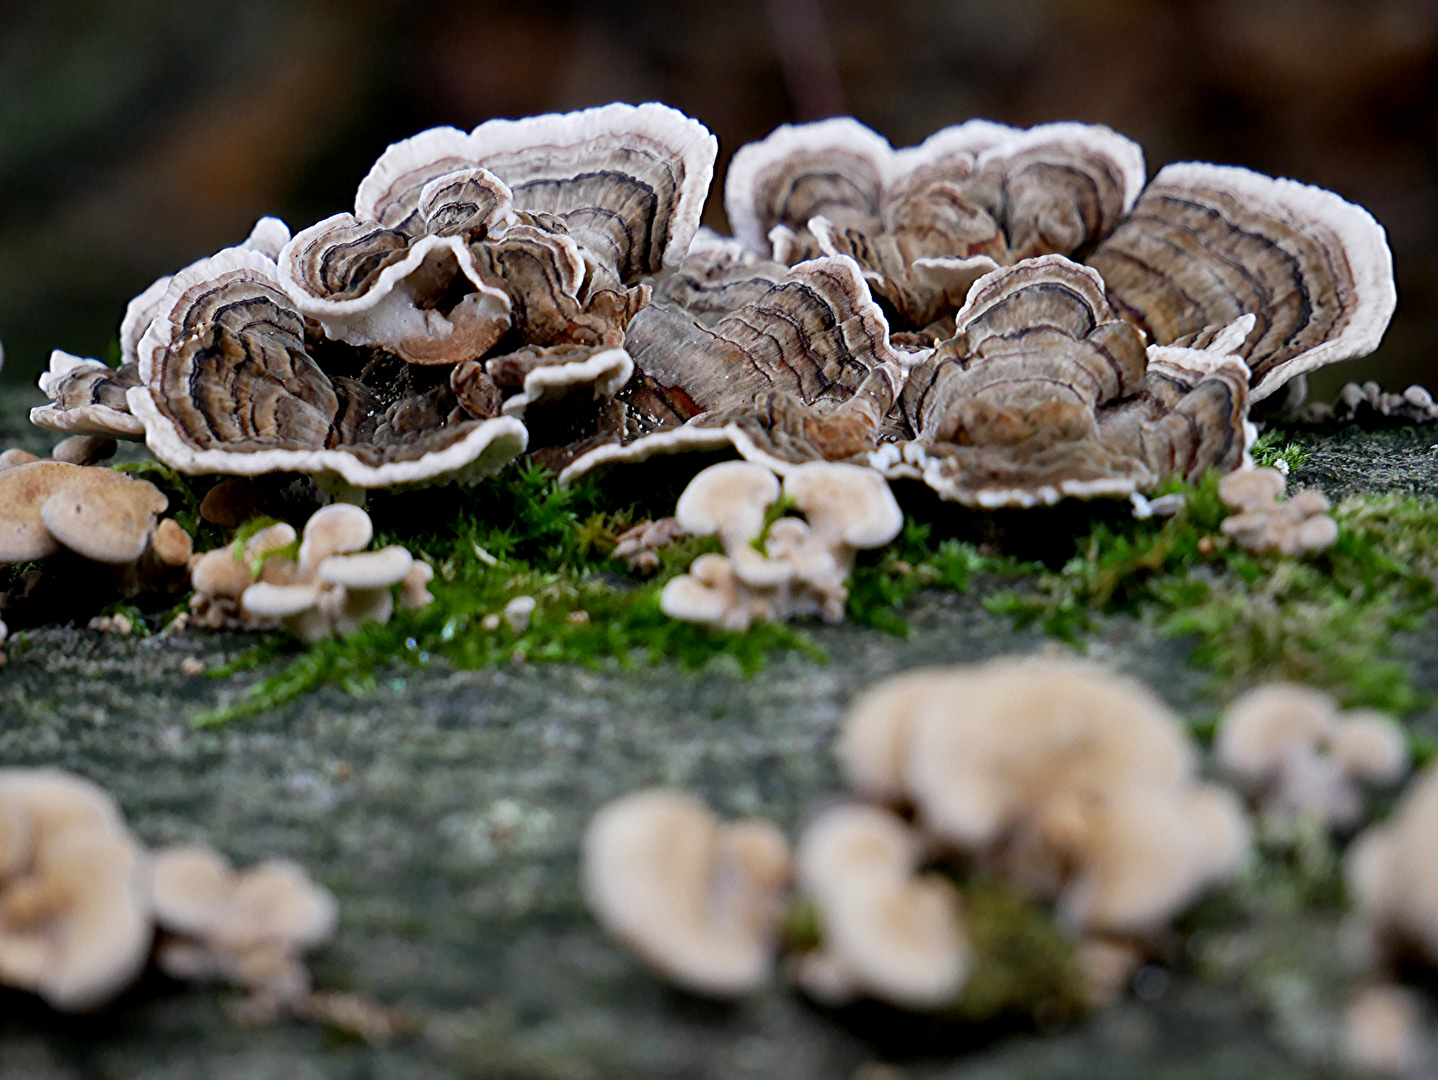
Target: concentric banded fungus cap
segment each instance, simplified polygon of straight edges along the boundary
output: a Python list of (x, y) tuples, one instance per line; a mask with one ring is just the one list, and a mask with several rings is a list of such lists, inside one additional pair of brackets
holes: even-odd
[(273, 261), (250, 251), (229, 249), (175, 276), (167, 290), (164, 312), (154, 320), (140, 345), (140, 384), (125, 395), (132, 413), (146, 425), (146, 442), (159, 459), (188, 474), (212, 472), (254, 475), (279, 471), (305, 472), (364, 488), (474, 478), (493, 472), (524, 449), (528, 435), (513, 418), (466, 419), (444, 378), (428, 385), (397, 359), (376, 358), (364, 364), (359, 377), (329, 376), (308, 352), (303, 319), (280, 287)]
[(812, 983), (817, 996), (839, 997), (846, 975), (852, 991), (867, 993), (903, 1008), (932, 1009), (955, 1003), (972, 965), (972, 953), (961, 924), (958, 892), (950, 882), (935, 874), (914, 876), (922, 851), (919, 841), (898, 817), (884, 810), (847, 804), (825, 812), (806, 829), (800, 841), (797, 860), (799, 889), (818, 904), (822, 926), (821, 965), (806, 965), (802, 957), (795, 968), (802, 985), (807, 984), (805, 966), (817, 966), (825, 977)]
[(755, 820), (725, 827), (699, 800), (673, 791), (651, 790), (628, 795), (603, 807), (591, 821), (584, 840), (583, 879), (588, 904), (603, 925), (667, 978), (694, 992), (723, 997), (740, 995), (760, 988), (771, 975), (790, 863), (788, 846), (775, 827)]
[(677, 501), (675, 516), (685, 532), (697, 536), (718, 535), (727, 550), (731, 551), (760, 536), (766, 512), (780, 497), (780, 483), (767, 468), (745, 462), (725, 462), (710, 467), (695, 475)]
[(1397, 950), (1416, 948), (1429, 963), (1438, 963), (1438, 770), (1430, 765), (1406, 790), (1390, 819), (1360, 835), (1349, 848), (1345, 861), (1345, 878), (1361, 917), (1385, 944)]
[(1265, 399), (1294, 377), (1325, 365), (1374, 351), (1397, 304), (1391, 257), (1383, 230), (1365, 210), (1321, 189), (1232, 167), (1193, 163), (1167, 165), (1153, 179), (1129, 214), (1086, 261), (1101, 272), (1116, 310), (1145, 329), (1154, 343), (1186, 345), (1248, 313), (1257, 316), (1254, 327), (1236, 351), (1251, 369), (1254, 401)]
[(674, 304), (650, 304), (630, 321), (624, 343), (637, 373), (617, 399), (625, 408), (622, 441), (586, 452), (560, 474), (564, 484), (598, 465), (641, 461), (653, 455), (732, 445), (758, 462), (781, 469), (805, 460), (849, 457), (873, 447), (878, 428), (872, 416), (839, 417), (840, 410), (859, 397), (870, 377), (884, 372), (896, 389), (906, 360), (889, 343), (888, 325), (852, 258), (813, 259), (788, 271), (782, 279), (723, 318), (708, 323)]
[[(172, 276), (159, 278), (129, 302), (118, 332), (122, 361), (118, 369), (57, 350), (52, 353), (48, 370), (39, 377), (39, 387), (52, 399), (50, 404), (31, 410), (30, 420), (39, 427), (69, 433), (121, 439), (144, 439), (144, 425), (130, 413), (125, 393), (139, 382), (137, 361), (139, 341), (162, 306)], [(241, 247), (274, 259), (289, 238), (289, 230), (281, 220), (267, 216), (259, 220)]]
[(47, 527), (41, 513), (50, 498), (61, 492), (76, 496), (93, 488), (142, 483), (145, 488), (155, 489), (147, 483), (132, 481), (123, 474), (104, 468), (88, 468), (65, 463), (42, 460), (0, 471), (0, 562), (21, 562), (48, 557), (61, 550), (60, 542)]
[(82, 1011), (100, 1005), (118, 993), (139, 972), (149, 952), (151, 930), (144, 855), (126, 832), (112, 801), (92, 783), (57, 770), (39, 769), (0, 769), (0, 806), (3, 810), (3, 856), (0, 860), (0, 981), (34, 991), (59, 1010)]
[(125, 478), (120, 482), (104, 482), (62, 488), (46, 500), (41, 508), (41, 517), (49, 532), (65, 546), (90, 559), (103, 563), (122, 564), (137, 561), (147, 548), (156, 530), (158, 515), (168, 507), (168, 497), (147, 481)]

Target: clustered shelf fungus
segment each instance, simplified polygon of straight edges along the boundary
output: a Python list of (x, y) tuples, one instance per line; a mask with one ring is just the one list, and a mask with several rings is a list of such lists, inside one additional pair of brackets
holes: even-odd
[(593, 469), (684, 451), (728, 448), (781, 474), (808, 461), (846, 462), (924, 481), (945, 498), (975, 506), (1032, 506), (1069, 498), (1149, 493), (1165, 476), (1242, 468), (1253, 433), (1248, 408), (1317, 367), (1372, 351), (1396, 304), (1384, 232), (1365, 211), (1326, 191), (1229, 166), (1170, 164), (1149, 181), (1140, 147), (1103, 126), (1056, 122), (1024, 130), (970, 120), (899, 151), (851, 118), (783, 128), (735, 153), (723, 191), (734, 238), (698, 228), (718, 145), (702, 124), (653, 102), (427, 131), (389, 147), (360, 184), (354, 207), (290, 236), (282, 222), (264, 218), (247, 241), (153, 284), (126, 311), (119, 369), (57, 353), (42, 383), (52, 399), (33, 419), (56, 430), (145, 440), (160, 459), (187, 473), (312, 473), (323, 485), (368, 488), (479, 479), (524, 451), (569, 482)]
[(34, 992), (59, 1011), (86, 1012), (102, 1006), (122, 992), (145, 968), (159, 927), (159, 963), (166, 972), (179, 979), (218, 978), (238, 985), (266, 1001), (302, 1010), (309, 990), (308, 975), (297, 958), (333, 934), (337, 902), (292, 862), (270, 861), (235, 876), (222, 856), (205, 847), (182, 847), (149, 854), (129, 832), (112, 798), (94, 783), (58, 769), (0, 768), (0, 984)]
[[(836, 751), (858, 802), (835, 805), (817, 815), (801, 835), (795, 860), (794, 910), (807, 910), (814, 930), (805, 940), (787, 935), (789, 976), (814, 999), (835, 1006), (866, 996), (920, 1011), (959, 1009), (966, 982), (985, 962), (982, 948), (966, 929), (961, 882), (979, 874), (1052, 906), (1054, 920), (1081, 941), (1077, 963), (1096, 961), (1084, 974), (1089, 1001), (1100, 1003), (1113, 995), (1174, 919), (1202, 893), (1235, 878), (1251, 847), (1249, 819), (1233, 792), (1197, 778), (1197, 748), (1179, 718), (1144, 687), (1095, 667), (1073, 661), (1003, 658), (980, 665), (914, 670), (875, 685), (852, 704)], [(719, 827), (701, 804), (669, 791), (626, 796), (597, 813), (583, 849), (589, 899), (601, 922), (661, 972), (690, 989), (721, 997), (754, 991), (767, 979), (779, 945), (770, 922), (752, 919), (756, 901), (736, 910), (745, 877), (718, 862), (719, 841), (711, 838), (680, 858), (679, 823), (715, 838)], [(686, 957), (712, 947), (717, 926), (747, 935), (729, 953), (744, 979), (695, 972)], [(762, 910), (769, 911), (784, 880), (772, 859)], [(691, 882), (663, 893), (646, 882), (661, 875)]]

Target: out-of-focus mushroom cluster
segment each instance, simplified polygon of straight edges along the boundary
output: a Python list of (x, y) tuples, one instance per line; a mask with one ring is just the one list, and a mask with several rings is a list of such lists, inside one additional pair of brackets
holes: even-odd
[(1252, 468), (1231, 473), (1220, 482), (1219, 495), (1225, 505), (1235, 512), (1221, 523), (1223, 533), (1244, 549), (1257, 552), (1271, 551), (1286, 555), (1319, 552), (1329, 547), (1338, 539), (1338, 525), (1328, 513), (1331, 507), (1327, 498), (1318, 490), (1308, 489), (1284, 500), (1286, 479), (1279, 470), (1272, 468)]
[(963, 881), (977, 873), (1051, 905), (1056, 923), (1084, 944), (1075, 953), (1104, 960), (1087, 973), (1094, 1001), (1111, 996), (1173, 920), (1201, 893), (1234, 877), (1250, 849), (1248, 817), (1235, 794), (1198, 778), (1196, 748), (1182, 723), (1156, 696), (1129, 680), (1078, 662), (1006, 659), (973, 666), (914, 671), (878, 684), (851, 706), (838, 747), (844, 773), (859, 800), (825, 809), (803, 830), (793, 862), (773, 832), (753, 823), (725, 828), (691, 797), (653, 791), (625, 797), (598, 813), (585, 840), (584, 874), (589, 900), (600, 921), (660, 971), (691, 989), (721, 997), (752, 991), (769, 979), (777, 953), (784, 896), (794, 895), (815, 914), (817, 936), (792, 945), (787, 972), (811, 997), (830, 1005), (870, 996), (909, 1009), (956, 1007), (978, 959), (963, 917)]
[(217, 978), (238, 985), (272, 1006), (302, 1007), (310, 987), (300, 956), (333, 934), (336, 900), (292, 862), (268, 862), (234, 876), (224, 858), (205, 848), (171, 848), (150, 855), (129, 832), (113, 800), (95, 784), (59, 769), (0, 769), (0, 984), (34, 992), (61, 1011), (84, 1012), (105, 1005), (136, 978), (149, 960), (157, 929), (159, 966), (178, 979)]
[[(678, 500), (675, 518), (684, 532), (699, 536), (718, 535), (726, 555), (701, 555), (686, 574), (668, 581), (661, 596), (661, 609), (671, 617), (730, 631), (745, 631), (754, 620), (779, 620), (802, 614), (818, 614), (830, 621), (842, 620), (847, 593), (846, 581), (857, 550), (882, 546), (897, 537), (904, 519), (884, 479), (871, 470), (845, 464), (807, 463), (788, 472), (782, 483), (765, 467), (744, 462), (715, 464), (697, 475)], [(781, 499), (804, 517), (782, 516), (766, 524), (766, 517)]]
[(1391, 261), (1382, 229), (1362, 210), (1323, 190), (1218, 165), (1172, 164), (1148, 181), (1140, 148), (1103, 126), (1061, 123), (1021, 130), (970, 120), (902, 150), (848, 118), (782, 129), (734, 154), (723, 193), (734, 238), (697, 229), (718, 147), (703, 125), (661, 105), (615, 106), (423, 133), (389, 147), (360, 184), (354, 208), (291, 235), (283, 223), (264, 218), (250, 238), (153, 285), (131, 303), (121, 328), (121, 368), (57, 354), (43, 382), (53, 404), (35, 411), (34, 422), (65, 431), (145, 440), (160, 459), (188, 473), (310, 473), (328, 486), (380, 487), (482, 477), (525, 450), (570, 480), (592, 469), (693, 449), (729, 448), (782, 474), (808, 461), (843, 462), (923, 480), (945, 498), (976, 506), (1023, 506), (1152, 490), (1166, 475), (1239, 468), (1252, 435), (1247, 409), (1313, 368), (1372, 351), (1394, 310)]

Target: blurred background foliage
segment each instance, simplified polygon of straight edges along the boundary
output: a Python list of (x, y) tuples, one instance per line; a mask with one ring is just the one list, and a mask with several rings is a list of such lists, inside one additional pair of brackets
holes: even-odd
[[(1367, 207), (1387, 229), (1397, 264), (1400, 308), (1379, 355), (1325, 374), (1314, 393), (1330, 398), (1344, 379), (1375, 377), (1391, 387), (1438, 379), (1431, 357), (1438, 321), (1438, 8), (1433, 0), (632, 0), (488, 2), (375, 0), (0, 0), (0, 337), (6, 348), (5, 380), (33, 380), (52, 347), (109, 358), (125, 301), (159, 275), (242, 238), (256, 217), (273, 212), (297, 229), (351, 205), (356, 184), (385, 145), (428, 126), (569, 109), (617, 100), (666, 102), (704, 121), (720, 138), (721, 167), (735, 148), (784, 122), (849, 112), (903, 146), (941, 126), (979, 115), (1018, 126), (1069, 118), (1110, 125), (1142, 143), (1151, 169), (1183, 158), (1238, 164), (1328, 187)], [(718, 183), (704, 217), (725, 229)]]

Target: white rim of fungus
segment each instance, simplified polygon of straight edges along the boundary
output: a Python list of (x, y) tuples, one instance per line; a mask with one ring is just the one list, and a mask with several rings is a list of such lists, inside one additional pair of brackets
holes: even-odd
[(357, 191), (354, 214), (363, 221), (379, 221), (376, 208), (380, 199), (388, 195), (396, 181), (432, 163), (448, 158), (467, 161), (470, 150), (469, 136), (455, 127), (444, 126), (429, 129), (388, 146), (362, 180)]
[(1295, 377), (1339, 361), (1368, 355), (1377, 348), (1392, 317), (1397, 302), (1391, 253), (1383, 227), (1364, 209), (1331, 191), (1289, 179), (1274, 178), (1240, 167), (1191, 162), (1167, 165), (1154, 177), (1153, 186), (1168, 182), (1187, 187), (1207, 187), (1235, 197), (1240, 203), (1294, 224), (1308, 233), (1314, 225), (1333, 234), (1353, 276), (1356, 304), (1349, 321), (1339, 335), (1293, 357), (1267, 373), (1251, 391), (1252, 401), (1263, 400)]
[[(158, 459), (188, 475), (211, 473), (252, 476), (275, 472), (334, 473), (351, 485), (363, 488), (385, 487), (433, 480), (437, 478), (471, 480), (495, 473), (527, 448), (528, 432), (519, 421), (507, 416), (485, 420), (456, 443), (417, 459), (369, 466), (344, 450), (292, 450), (236, 451), (220, 449), (196, 450), (187, 444), (173, 423), (161, 413), (151, 391), (155, 353), (171, 345), (175, 328), (167, 314), (154, 320), (141, 343), (139, 365), (141, 385), (127, 391), (126, 399), (132, 413), (145, 427), (145, 442)], [(167, 306), (172, 312), (192, 286), (216, 280), (226, 273), (250, 271), (258, 274), (283, 292), (275, 262), (260, 254), (232, 247), (176, 275), (171, 284)]]
[(634, 364), (628, 352), (620, 346), (599, 351), (585, 360), (536, 367), (525, 376), (523, 392), (505, 401), (502, 407), (503, 414), (522, 418), (528, 406), (552, 396), (551, 392), (571, 386), (593, 384), (595, 399), (612, 397), (628, 382), (634, 371)]
[(144, 425), (132, 415), (106, 406), (93, 404), (70, 409), (60, 409), (53, 402), (60, 379), (81, 368), (92, 368), (111, 376), (118, 370), (94, 359), (81, 357), (56, 349), (51, 352), (48, 369), (39, 375), (38, 387), (52, 398), (52, 403), (30, 409), (29, 419), (35, 426), (62, 433), (127, 439), (144, 438)]
[(582, 455), (560, 473), (558, 482), (561, 487), (567, 486), (591, 470), (602, 465), (638, 463), (652, 457), (696, 451), (719, 449), (732, 444), (725, 429), (697, 427), (687, 423), (676, 428), (646, 436), (627, 445), (612, 444), (601, 446)]
[(1146, 166), (1143, 152), (1139, 144), (1104, 125), (1073, 122), (1044, 123), (1024, 130), (980, 153), (975, 166), (980, 169), (991, 163), (1046, 144), (1077, 144), (1102, 154), (1119, 167), (1124, 187), (1123, 214), (1129, 212), (1145, 186)]

